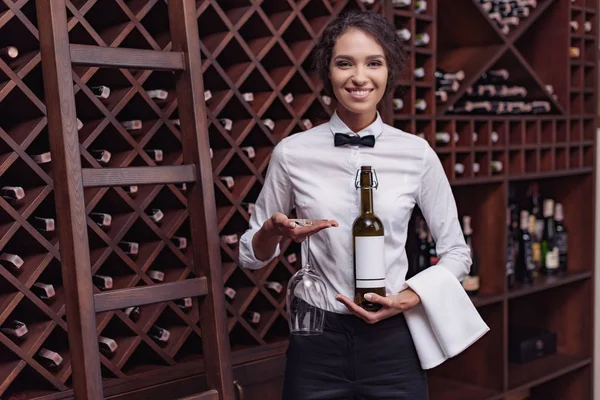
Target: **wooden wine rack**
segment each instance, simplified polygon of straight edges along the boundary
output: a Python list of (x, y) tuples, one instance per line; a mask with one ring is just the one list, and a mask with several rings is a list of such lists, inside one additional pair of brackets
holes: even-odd
[[(322, 96), (322, 86), (311, 69), (311, 53), (316, 39), (330, 20), (347, 8), (371, 9), (383, 14), (399, 28), (429, 33), (432, 41), (425, 47), (405, 46), (409, 57), (407, 72), (397, 84), (405, 105), (403, 112), (393, 113), (391, 99), (380, 107), (386, 122), (413, 134), (422, 132), (437, 152), (453, 186), (459, 212), (472, 215), (475, 247), (480, 256), (481, 291), (473, 300), (492, 331), (465, 352), (429, 373), (431, 399), (503, 399), (517, 390), (532, 388), (532, 399), (591, 399), (592, 335), (593, 295), (593, 236), (597, 85), (597, 3), (593, 0), (542, 0), (514, 31), (505, 36), (488, 19), (475, 0), (428, 0), (427, 12), (416, 15), (413, 3), (409, 9), (393, 9), (390, 0), (378, 0), (368, 7), (357, 0), (197, 0), (197, 13), (204, 87), (213, 94), (207, 105), (218, 230), (210, 235), (241, 235), (249, 223), (247, 204), (255, 200), (261, 188), (272, 149), (283, 137), (305, 130), (304, 118), (316, 125), (327, 120), (333, 109)], [(37, 18), (34, 0), (1, 0), (0, 5), (0, 47), (15, 45), (21, 54), (14, 62), (0, 61), (0, 185), (23, 185), (27, 196), (15, 207), (0, 197), (0, 252), (20, 253), (26, 263), (18, 276), (0, 266), (0, 326), (9, 319), (26, 319), (29, 330), (26, 341), (16, 342), (0, 332), (0, 398), (72, 399), (72, 366), (69, 361), (68, 331), (57, 235), (38, 232), (31, 224), (33, 216), (55, 217), (52, 167), (38, 164), (31, 157), (49, 149)], [(183, 159), (172, 73), (134, 69), (110, 69), (78, 66), (73, 69), (77, 115), (84, 125), (79, 132), (83, 167), (101, 167), (89, 150), (106, 147), (113, 154), (108, 167), (152, 166), (157, 165), (144, 149), (163, 149), (163, 165), (181, 166)], [(100, 229), (89, 217), (87, 221), (92, 272), (112, 275), (117, 289), (152, 284), (146, 272), (157, 266), (165, 266), (165, 282), (177, 282), (191, 277), (191, 248), (179, 252), (170, 244), (173, 236), (190, 237), (186, 197), (175, 185), (148, 185), (132, 196), (119, 188), (89, 188), (85, 190), (86, 213), (110, 210), (114, 220), (109, 230)], [(141, 318), (135, 323), (120, 311), (97, 314), (98, 333), (118, 340), (119, 350), (112, 359), (101, 357), (106, 397), (123, 398), (137, 390), (147, 398), (172, 398), (199, 390), (197, 375), (204, 371), (197, 307), (183, 311), (171, 302), (141, 307)], [(223, 281), (237, 293), (226, 305), (234, 374), (247, 389), (246, 398), (278, 399), (287, 339), (285, 292), (275, 293), (264, 286), (264, 281), (286, 282), (300, 265), (299, 245), (284, 241), (281, 256), (257, 272), (238, 267), (236, 245), (221, 244)], [(510, 191), (522, 195), (528, 182), (539, 179), (542, 197), (553, 197), (565, 205), (565, 222), (570, 234), (569, 272), (565, 277), (539, 280), (535, 285), (508, 290), (505, 281), (505, 211)], [(67, 0), (70, 43), (159, 50), (172, 50), (166, 4), (161, 0)], [(515, 83), (526, 87), (533, 99), (550, 101), (551, 113), (541, 115), (483, 116), (449, 114), (447, 109), (461, 99), (468, 87), (486, 70), (496, 67), (508, 68)], [(558, 333), (558, 354), (530, 364), (514, 365), (508, 362), (508, 325), (525, 321)], [(465, 71), (465, 78), (447, 103), (435, 104), (435, 67)], [(62, 354), (66, 364), (57, 371), (47, 370), (33, 356), (44, 345)], [(50, 304), (41, 300), (30, 291), (36, 280), (54, 284), (57, 294)], [(154, 322), (171, 330), (168, 347), (159, 347), (147, 334)], [(140, 241), (140, 254), (134, 261), (121, 251), (118, 241)], [(438, 131), (460, 134), (458, 143), (438, 147), (433, 136)], [(592, 22), (592, 33), (570, 33), (569, 21)], [(88, 88), (98, 85), (109, 85), (112, 95), (106, 100), (98, 100)], [(142, 132), (126, 132), (120, 121), (143, 119)], [(169, 89), (169, 98), (159, 102), (148, 97), (146, 89)], [(159, 227), (145, 213), (159, 207), (166, 215)], [(247, 309), (261, 312), (260, 323), (252, 324), (242, 316)], [(495, 175), (489, 165), (492, 160), (503, 161), (503, 171)], [(416, 66), (425, 66), (425, 77), (417, 80), (411, 75)], [(429, 104), (425, 112), (417, 112), (414, 105), (419, 97)], [(466, 166), (465, 174), (457, 177), (453, 167), (458, 161)], [(579, 58), (568, 58), (571, 45), (582, 49)], [(219, 121), (223, 117), (234, 121), (229, 131)], [(256, 155), (251, 159), (243, 149), (253, 145)], [(268, 117), (276, 123), (272, 131), (262, 121)], [(476, 177), (471, 167), (475, 161), (482, 167)], [(254, 93), (254, 102), (244, 101), (245, 92)], [(234, 177), (231, 189), (220, 177)], [(500, 135), (497, 143), (490, 140), (492, 130)], [(544, 87), (552, 84), (556, 99)], [(480, 135), (476, 143), (471, 140), (472, 131)]]

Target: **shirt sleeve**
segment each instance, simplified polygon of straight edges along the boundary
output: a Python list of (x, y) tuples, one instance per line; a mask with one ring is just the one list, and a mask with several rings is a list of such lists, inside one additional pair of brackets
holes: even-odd
[(284, 157), (285, 147), (285, 139), (275, 147), (272, 153), (263, 187), (256, 201), (253, 213), (251, 215), (249, 229), (242, 235), (239, 245), (239, 263), (241, 267), (251, 269), (258, 269), (264, 266), (281, 252), (278, 244), (273, 254), (266, 260), (260, 260), (256, 258), (252, 244), (252, 240), (257, 231), (261, 228), (264, 222), (268, 219), (276, 212), (280, 212), (287, 215), (291, 210), (294, 203), (292, 188), (290, 178), (286, 166)]
[(427, 144), (423, 160), (423, 174), (417, 196), (417, 201), (436, 244), (436, 251), (439, 258), (438, 265), (447, 269), (461, 282), (468, 273), (472, 263), (469, 247), (466, 244), (458, 218), (455, 200), (450, 185), (438, 156), (431, 147)]

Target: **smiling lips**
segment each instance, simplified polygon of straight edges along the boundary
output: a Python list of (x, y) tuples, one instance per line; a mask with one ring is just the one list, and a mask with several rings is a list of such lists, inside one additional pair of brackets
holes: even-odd
[(366, 98), (373, 90), (374, 89), (362, 89), (346, 88), (346, 89), (354, 99), (361, 100)]

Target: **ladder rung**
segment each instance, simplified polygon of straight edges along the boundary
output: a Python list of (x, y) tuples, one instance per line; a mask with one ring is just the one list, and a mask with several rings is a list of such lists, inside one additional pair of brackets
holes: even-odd
[(219, 398), (219, 393), (215, 390), (211, 390), (199, 394), (193, 395), (183, 398), (177, 399), (180, 400), (218, 400)]
[(182, 281), (131, 288), (115, 290), (99, 293), (94, 295), (95, 311), (98, 312), (110, 311), (130, 307), (163, 302), (181, 298), (203, 296), (208, 292), (206, 277), (201, 277)]
[(82, 168), (82, 174), (84, 187), (108, 187), (138, 185), (151, 185), (196, 182), (195, 165), (183, 165), (181, 166), (134, 167), (116, 168)]
[(114, 48), (99, 46), (75, 44), (71, 44), (70, 48), (71, 62), (76, 65), (121, 68), (133, 68), (155, 70), (185, 70), (184, 57), (184, 53), (180, 52), (159, 51), (153, 50), (125, 48)]

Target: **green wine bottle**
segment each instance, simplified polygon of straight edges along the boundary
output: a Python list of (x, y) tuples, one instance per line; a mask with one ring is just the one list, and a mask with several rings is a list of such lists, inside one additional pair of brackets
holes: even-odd
[(368, 301), (363, 297), (367, 293), (375, 293), (381, 296), (386, 296), (385, 281), (384, 232), (383, 224), (373, 211), (373, 189), (377, 184), (373, 177), (374, 172), (370, 166), (362, 166), (357, 175), (356, 188), (361, 190), (361, 212), (353, 224), (353, 240), (355, 287), (355, 303), (368, 311), (378, 311), (382, 305)]

